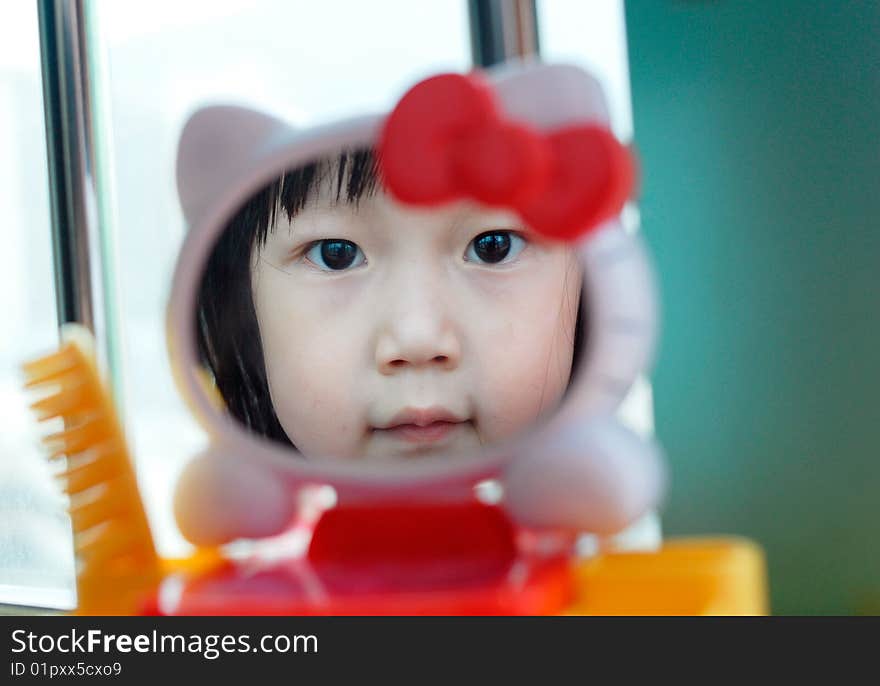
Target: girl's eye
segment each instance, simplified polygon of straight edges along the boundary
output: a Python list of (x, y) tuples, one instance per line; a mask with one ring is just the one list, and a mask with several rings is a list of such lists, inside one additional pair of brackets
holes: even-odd
[(464, 257), (468, 261), (489, 264), (497, 264), (512, 260), (520, 253), (525, 246), (525, 240), (517, 234), (510, 231), (489, 231), (481, 234), (474, 238), (468, 246)]
[(341, 239), (326, 239), (315, 242), (305, 254), (306, 258), (322, 270), (331, 271), (339, 271), (359, 266), (365, 262), (365, 257), (361, 249), (353, 242)]

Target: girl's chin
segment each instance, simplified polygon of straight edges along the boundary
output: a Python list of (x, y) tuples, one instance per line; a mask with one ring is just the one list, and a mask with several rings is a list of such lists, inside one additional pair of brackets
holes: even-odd
[(360, 446), (340, 451), (304, 451), (306, 459), (321, 461), (331, 461), (335, 463), (354, 462), (390, 465), (428, 458), (465, 459), (481, 455), (485, 447), (481, 441), (471, 421), (441, 426), (415, 427), (410, 425), (384, 430), (370, 430)]
[(384, 430), (376, 430), (372, 432), (364, 455), (365, 459), (374, 462), (392, 462), (441, 457), (453, 459), (460, 459), (479, 455), (484, 449), (471, 421), (456, 424), (433, 425), (425, 427), (417, 427), (410, 425)]

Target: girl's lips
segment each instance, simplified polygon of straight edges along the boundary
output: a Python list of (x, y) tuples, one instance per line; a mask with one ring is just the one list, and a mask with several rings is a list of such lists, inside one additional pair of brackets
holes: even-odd
[(385, 434), (396, 439), (412, 443), (430, 443), (439, 442), (466, 422), (435, 421), (423, 426), (415, 424), (400, 424), (380, 431)]

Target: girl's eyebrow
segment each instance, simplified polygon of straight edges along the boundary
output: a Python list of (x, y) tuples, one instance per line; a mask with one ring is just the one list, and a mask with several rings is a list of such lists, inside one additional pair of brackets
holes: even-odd
[(479, 220), (485, 223), (528, 228), (525, 222), (513, 211), (498, 207), (465, 206), (457, 218), (458, 222), (465, 221)]
[(283, 228), (283, 224), (287, 224), (287, 235), (302, 240), (334, 237), (345, 235), (358, 235), (367, 230), (368, 220), (353, 212), (350, 205), (315, 206), (309, 205), (288, 221), (285, 215), (281, 222), (276, 221), (274, 229)]

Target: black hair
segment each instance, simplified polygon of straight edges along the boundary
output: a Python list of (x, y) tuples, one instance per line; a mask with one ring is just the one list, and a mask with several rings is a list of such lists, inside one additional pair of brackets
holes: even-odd
[[(210, 371), (231, 415), (253, 432), (288, 446), (293, 445), (280, 423), (271, 400), (251, 283), (251, 258), (253, 250), (262, 248), (278, 217), (283, 213), (289, 221), (303, 208), (323, 184), (329, 181), (337, 202), (357, 204), (361, 198), (375, 194), (379, 186), (379, 171), (373, 151), (367, 148), (342, 152), (336, 159), (318, 160), (290, 170), (251, 197), (224, 227), (209, 257), (199, 289), (197, 309), (197, 339), (201, 361)], [(575, 374), (580, 358), (586, 315), (585, 303), (582, 296), (575, 329), (571, 379)]]

